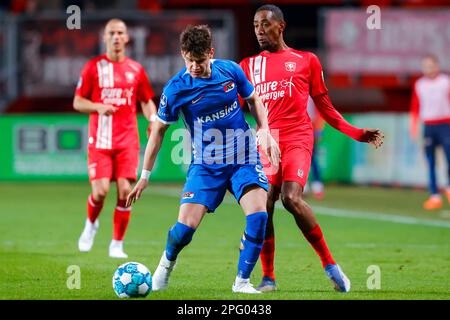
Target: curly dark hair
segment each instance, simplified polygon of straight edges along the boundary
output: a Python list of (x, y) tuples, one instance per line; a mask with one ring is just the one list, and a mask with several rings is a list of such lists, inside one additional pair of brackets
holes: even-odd
[(194, 57), (201, 57), (212, 48), (212, 34), (209, 26), (205, 25), (198, 25), (196, 26), (188, 25), (184, 31), (180, 34), (180, 40), (181, 50), (186, 53), (190, 53)]

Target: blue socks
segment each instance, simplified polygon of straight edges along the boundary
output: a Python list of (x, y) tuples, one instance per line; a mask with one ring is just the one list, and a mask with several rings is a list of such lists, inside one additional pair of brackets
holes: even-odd
[[(244, 279), (248, 279), (259, 257), (263, 244), (267, 220), (267, 212), (257, 212), (246, 216), (246, 226), (244, 234), (242, 238), (238, 266), (238, 276)], [(166, 256), (168, 260), (175, 261), (178, 255), (183, 248), (191, 242), (194, 233), (196, 229), (190, 227), (182, 223), (178, 222), (169, 230), (166, 245)]]
[(244, 279), (248, 279), (259, 257), (263, 244), (267, 220), (267, 212), (257, 212), (246, 216), (246, 222), (247, 220), (245, 231), (241, 241), (240, 253), (238, 265), (238, 276)]
[(175, 261), (180, 251), (187, 245), (191, 242), (194, 233), (196, 229), (190, 227), (184, 224), (178, 222), (169, 230), (168, 234), (166, 246), (166, 255), (167, 259), (171, 261)]

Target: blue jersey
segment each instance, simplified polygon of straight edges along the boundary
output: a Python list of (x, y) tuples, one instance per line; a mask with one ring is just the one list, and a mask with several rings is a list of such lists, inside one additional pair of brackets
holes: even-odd
[(180, 114), (184, 120), (185, 126), (189, 130), (192, 144), (192, 163), (199, 164), (246, 164), (257, 163), (259, 159), (254, 136), (245, 119), (238, 100), (238, 94), (245, 99), (251, 97), (254, 91), (253, 85), (249, 82), (240, 66), (233, 61), (225, 60), (211, 59), (211, 76), (207, 78), (193, 78), (185, 68), (168, 81), (163, 90), (158, 111), (158, 120), (168, 124), (177, 122)]

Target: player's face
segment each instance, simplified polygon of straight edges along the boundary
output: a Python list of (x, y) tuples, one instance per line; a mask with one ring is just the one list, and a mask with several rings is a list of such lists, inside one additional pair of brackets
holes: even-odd
[(183, 52), (181, 53), (188, 71), (193, 78), (205, 77), (209, 77), (211, 73), (210, 59), (214, 56), (214, 50), (212, 47), (211, 50), (206, 52), (200, 56), (195, 56), (188, 52)]
[(112, 21), (107, 24), (105, 28), (104, 35), (104, 41), (106, 45), (107, 51), (114, 51), (116, 52), (124, 50), (126, 43), (128, 43), (129, 39), (126, 26), (123, 22), (117, 21)]
[(422, 62), (422, 71), (424, 75), (424, 76), (432, 78), (436, 77), (439, 73), (439, 64), (434, 59), (430, 58), (424, 58)]
[(285, 24), (284, 22), (276, 20), (273, 16), (273, 12), (264, 10), (256, 13), (254, 17), (254, 29), (257, 40), (262, 50), (275, 51), (279, 44), (282, 38), (282, 34), (284, 30)]

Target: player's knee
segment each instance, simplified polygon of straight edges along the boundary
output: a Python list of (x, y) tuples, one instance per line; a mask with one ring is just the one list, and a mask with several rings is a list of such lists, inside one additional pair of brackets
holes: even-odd
[(301, 196), (294, 192), (285, 192), (287, 193), (283, 193), (281, 197), (284, 207), (288, 209), (291, 208), (298, 208), (302, 206), (303, 206), (303, 201)]
[(127, 189), (123, 189), (119, 190), (118, 195), (120, 199), (127, 199), (127, 198), (129, 194), (132, 190), (131, 188), (125, 188)]
[(93, 196), (95, 201), (104, 201), (109, 191), (109, 189), (105, 187), (99, 187), (101, 188), (96, 188), (93, 192)]

